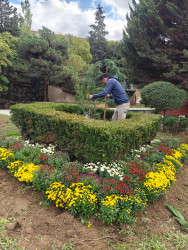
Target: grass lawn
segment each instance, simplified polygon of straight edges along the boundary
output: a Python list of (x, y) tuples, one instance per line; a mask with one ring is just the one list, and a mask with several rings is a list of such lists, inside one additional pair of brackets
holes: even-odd
[(6, 115), (4, 115), (0, 114), (0, 136), (9, 136), (13, 135), (18, 136), (20, 135), (20, 133), (18, 129), (12, 122), (10, 119), (10, 116)]

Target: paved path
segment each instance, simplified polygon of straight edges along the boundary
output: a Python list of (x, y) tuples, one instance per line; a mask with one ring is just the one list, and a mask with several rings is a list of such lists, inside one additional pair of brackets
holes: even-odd
[(0, 114), (9, 115), (10, 115), (10, 110), (8, 109), (0, 109)]

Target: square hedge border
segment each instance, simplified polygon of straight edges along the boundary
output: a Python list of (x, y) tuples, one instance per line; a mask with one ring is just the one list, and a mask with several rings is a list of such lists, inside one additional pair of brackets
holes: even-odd
[[(122, 159), (132, 150), (139, 146), (150, 142), (155, 136), (159, 128), (161, 121), (161, 116), (153, 114), (134, 113), (128, 112), (127, 119), (119, 121), (98, 120), (92, 119), (86, 119), (84, 115), (85, 113), (84, 109), (80, 105), (74, 104), (64, 104), (39, 102), (41, 103), (21, 104), (17, 104), (10, 107), (11, 119), (20, 130), (23, 137), (34, 142), (47, 143), (51, 143), (56, 144), (59, 148), (68, 152), (71, 157), (83, 162), (110, 162)], [(113, 111), (109, 109), (107, 117), (108, 116), (112, 115)], [(102, 115), (103, 115), (104, 111), (103, 107), (99, 109)], [(78, 116), (75, 112), (80, 114)]]

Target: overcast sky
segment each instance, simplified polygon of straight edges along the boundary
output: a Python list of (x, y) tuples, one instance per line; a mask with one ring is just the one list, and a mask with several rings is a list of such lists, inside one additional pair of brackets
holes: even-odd
[[(105, 18), (106, 30), (110, 33), (105, 37), (109, 40), (122, 40), (122, 35), (123, 29), (126, 25), (126, 15), (129, 10), (128, 3), (132, 5), (132, 0), (29, 0), (31, 8), (32, 15), (32, 30), (37, 30), (44, 26), (48, 28), (54, 32), (58, 34), (71, 34), (76, 36), (85, 38), (89, 35), (88, 31), (93, 30), (88, 26), (95, 23), (95, 16), (94, 14), (99, 3), (103, 8), (104, 13), (105, 11)], [(21, 12), (21, 0), (9, 0), (10, 4), (15, 6)], [(22, 0), (23, 2), (26, 0)]]

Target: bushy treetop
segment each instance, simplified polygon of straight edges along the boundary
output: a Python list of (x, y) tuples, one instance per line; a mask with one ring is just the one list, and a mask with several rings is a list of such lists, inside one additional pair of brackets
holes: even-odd
[(8, 0), (0, 0), (0, 33), (6, 32), (10, 32), (13, 36), (19, 36), (20, 32), (19, 28), (20, 28), (21, 23), (21, 19), (18, 15), (17, 13), (17, 9), (14, 6), (10, 5)]
[(159, 81), (158, 82), (154, 82), (146, 86), (142, 89), (141, 94), (142, 102), (147, 105), (149, 105), (152, 107), (157, 108), (161, 110), (165, 110), (170, 109), (170, 110), (177, 109), (181, 108), (186, 97), (185, 91), (178, 88), (173, 84), (169, 82)]

